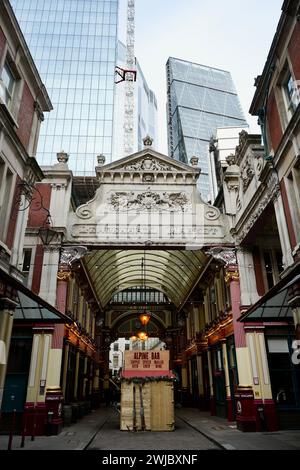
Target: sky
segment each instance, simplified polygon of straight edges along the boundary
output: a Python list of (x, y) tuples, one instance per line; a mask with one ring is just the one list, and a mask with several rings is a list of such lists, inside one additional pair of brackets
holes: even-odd
[[(155, 93), (158, 101), (158, 117), (159, 139), (157, 150), (167, 154), (166, 93), (166, 79), (165, 64), (170, 56), (230, 71), (232, 75), (251, 132), (260, 132), (257, 123), (257, 118), (250, 116), (248, 112), (255, 91), (254, 84), (254, 78), (262, 73), (281, 13), (283, 0), (136, 0), (136, 39), (135, 54), (140, 64), (148, 84)], [(126, 14), (127, 0), (120, 0), (120, 17), (124, 18)], [(124, 25), (120, 24), (119, 32), (121, 40), (126, 41)]]

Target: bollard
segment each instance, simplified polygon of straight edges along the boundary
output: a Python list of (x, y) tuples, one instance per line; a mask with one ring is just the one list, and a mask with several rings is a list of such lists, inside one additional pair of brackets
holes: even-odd
[(36, 430), (36, 413), (34, 409), (33, 416), (33, 421), (32, 432), (31, 441), (34, 441), (35, 440)]
[(23, 448), (25, 447), (25, 439), (27, 432), (27, 419), (26, 410), (24, 413), (24, 423), (22, 433), (21, 443), (20, 447)]
[(47, 436), (51, 436), (52, 434), (52, 423), (54, 412), (50, 410), (49, 412), (48, 410), (47, 419), (47, 430), (46, 434)]
[(11, 450), (12, 446), (13, 437), (15, 425), (16, 413), (16, 409), (14, 409), (13, 412), (11, 427), (9, 437), (8, 446), (8, 450)]

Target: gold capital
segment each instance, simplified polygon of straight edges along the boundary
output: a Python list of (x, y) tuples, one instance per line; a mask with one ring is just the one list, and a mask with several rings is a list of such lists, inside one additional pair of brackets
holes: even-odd
[(236, 269), (235, 271), (227, 271), (225, 277), (225, 281), (228, 285), (229, 284), (234, 281), (239, 281), (240, 279), (239, 273)]
[(60, 281), (64, 281), (66, 282), (70, 279), (71, 275), (71, 272), (69, 271), (58, 271), (57, 275), (57, 279)]

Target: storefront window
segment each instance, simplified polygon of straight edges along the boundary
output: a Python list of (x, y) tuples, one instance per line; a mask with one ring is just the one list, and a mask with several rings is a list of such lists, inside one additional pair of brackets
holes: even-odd
[(271, 381), (273, 396), (275, 403), (280, 407), (300, 407), (300, 367), (293, 364), (292, 361), (292, 350), (291, 348), (292, 338), (288, 336), (282, 337), (280, 336), (267, 338), (268, 356)]

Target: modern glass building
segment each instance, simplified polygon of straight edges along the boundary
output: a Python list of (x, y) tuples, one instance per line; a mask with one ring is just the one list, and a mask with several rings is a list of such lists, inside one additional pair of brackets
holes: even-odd
[[(134, 153), (143, 149), (143, 140), (146, 136), (150, 136), (153, 140), (153, 149), (157, 149), (158, 141), (157, 106), (157, 102), (155, 94), (149, 87), (143, 73), (138, 61), (136, 58), (137, 81), (135, 87), (135, 96), (134, 119), (135, 123), (134, 136)], [(114, 130), (113, 157), (114, 160), (124, 157), (124, 125), (125, 85), (123, 81), (115, 87)], [(118, 48), (118, 66), (126, 68), (126, 48), (124, 44), (119, 41)]]
[(211, 139), (215, 134), (218, 127), (232, 126), (239, 127), (248, 127), (244, 116), (232, 78), (229, 72), (210, 67), (197, 64), (174, 58), (169, 58), (167, 65), (168, 119), (168, 135), (169, 155), (176, 159), (188, 163), (193, 156), (199, 157), (199, 165), (202, 171), (199, 181), (199, 189), (203, 199), (207, 200), (211, 198), (211, 191), (209, 173), (209, 146)]
[(80, 175), (94, 175), (97, 154), (105, 154), (107, 162), (112, 161), (114, 104), (114, 75), (117, 56), (118, 8), (118, 0), (11, 0), (11, 2), (32, 54), (50, 95), (54, 110), (50, 113), (42, 127), (37, 154), (37, 159), (42, 166), (57, 163), (56, 153), (64, 150), (70, 154), (69, 164), (74, 173)]

